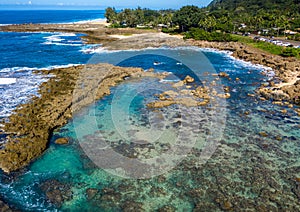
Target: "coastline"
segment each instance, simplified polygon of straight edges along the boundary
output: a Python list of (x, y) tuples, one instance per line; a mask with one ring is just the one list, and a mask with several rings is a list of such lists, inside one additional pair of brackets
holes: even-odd
[[(261, 100), (269, 99), (276, 103), (280, 105), (284, 105), (284, 101), (291, 104), (300, 105), (300, 60), (293, 58), (286, 58), (279, 56), (270, 54), (258, 49), (239, 43), (231, 42), (227, 43), (223, 43), (202, 41), (196, 41), (190, 40), (191, 45), (197, 46), (203, 48), (211, 48), (215, 49), (228, 51), (233, 52), (232, 56), (237, 59), (255, 64), (261, 65), (270, 68), (274, 72), (275, 76), (272, 76), (266, 83), (261, 85), (259, 89), (256, 91), (257, 95), (262, 96)], [(297, 110), (298, 114), (300, 115), (299, 110)]]
[[(231, 51), (234, 58), (271, 68), (275, 72), (275, 76), (257, 90), (257, 94), (266, 99), (271, 99), (276, 102), (281, 101), (286, 101), (292, 104), (300, 105), (300, 60), (293, 58), (286, 58), (268, 53), (250, 46), (235, 42), (213, 42), (189, 40), (184, 41), (182, 36), (174, 35), (169, 35), (156, 30), (150, 30), (123, 28), (106, 28), (103, 22), (90, 22), (82, 24), (46, 24), (48, 25), (39, 24), (35, 25), (31, 24), (0, 26), (0, 31), (19, 32), (39, 32), (43, 31), (52, 32), (65, 32), (82, 33), (87, 35), (82, 37), (85, 42), (89, 44), (102, 44), (101, 48), (104, 50), (121, 50), (151, 48), (156, 48), (166, 46), (172, 47), (185, 46), (196, 46), (202, 48), (210, 48), (220, 50)], [(296, 112), (300, 114), (300, 110)]]
[[(118, 83), (122, 81), (127, 77), (152, 77), (165, 78), (160, 74), (155, 74), (151, 72), (145, 72), (139, 68), (126, 68), (118, 67), (108, 64), (99, 64), (95, 65), (82, 65), (73, 67), (47, 70), (36, 71), (48, 75), (55, 75), (46, 82), (42, 83), (39, 88), (40, 97), (33, 97), (30, 102), (19, 106), (9, 118), (9, 122), (3, 122), (3, 129), (7, 136), (7, 140), (0, 152), (0, 168), (6, 173), (19, 170), (27, 165), (42, 154), (47, 148), (49, 140), (54, 130), (66, 124), (71, 118), (73, 113), (88, 105), (94, 101), (110, 93), (110, 87), (114, 86)], [(76, 82), (81, 79), (86, 81), (79, 81), (87, 86), (82, 91), (73, 96), (73, 92), (76, 87)], [(81, 72), (93, 77), (93, 83), (87, 78), (80, 76)], [(96, 82), (97, 88), (93, 87)]]
[[(211, 48), (233, 52), (232, 56), (241, 60), (269, 67), (275, 72), (275, 77), (271, 79), (257, 90), (257, 95), (261, 96), (261, 100), (272, 99), (276, 104), (285, 105), (284, 101), (291, 105), (300, 103), (295, 96), (300, 93), (300, 81), (298, 79), (300, 75), (300, 61), (293, 58), (284, 58), (279, 56), (275, 56), (254, 48), (238, 43), (223, 43), (189, 40), (185, 41), (179, 36), (174, 36), (162, 33), (155, 30), (125, 29), (119, 29), (107, 28), (101, 23), (77, 23), (73, 24), (31, 24), (0, 26), (0, 31), (21, 32), (39, 32), (43, 31), (52, 32), (70, 32), (87, 34), (83, 38), (87, 44), (102, 44), (102, 48), (106, 50), (117, 50), (155, 48), (166, 46), (172, 47), (185, 46), (196, 46), (202, 48)], [(72, 96), (76, 81), (81, 70), (87, 68), (92, 65), (82, 66), (40, 71), (44, 74), (51, 74), (56, 75), (46, 82), (41, 84), (39, 92), (41, 97), (33, 97), (29, 103), (22, 105), (16, 109), (14, 114), (9, 117), (10, 122), (4, 124), (4, 130), (9, 136), (5, 148), (0, 150), (0, 168), (6, 172), (16, 171), (25, 166), (38, 157), (46, 150), (51, 135), (54, 130), (66, 124), (71, 117), (71, 108), (74, 108)], [(99, 91), (96, 98), (97, 99), (109, 94), (109, 87), (116, 85), (116, 83), (121, 81), (126, 77), (133, 77), (137, 72), (140, 77), (149, 76), (149, 73), (145, 72), (141, 69), (115, 67), (111, 65), (103, 64), (93, 65), (93, 69), (110, 70), (105, 79), (94, 79), (99, 81)], [(78, 100), (75, 111), (91, 103), (95, 96), (85, 97), (83, 102)], [(300, 115), (299, 109), (294, 110)], [(281, 82), (275, 83), (276, 79)], [(153, 75), (153, 77), (163, 77)]]

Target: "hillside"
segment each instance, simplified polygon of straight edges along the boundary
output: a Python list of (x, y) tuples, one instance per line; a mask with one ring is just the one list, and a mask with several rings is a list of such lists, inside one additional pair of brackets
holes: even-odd
[(295, 13), (299, 13), (300, 7), (300, 0), (263, 0), (265, 1), (259, 0), (215, 0), (210, 3), (208, 7), (209, 7), (213, 9), (223, 9), (231, 11), (234, 11), (238, 9), (246, 9), (249, 13), (255, 12), (262, 9), (270, 11), (271, 10), (279, 10), (285, 12)]

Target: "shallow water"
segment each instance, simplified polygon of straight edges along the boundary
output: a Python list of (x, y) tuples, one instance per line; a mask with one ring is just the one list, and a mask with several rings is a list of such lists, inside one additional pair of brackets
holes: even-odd
[[(299, 211), (300, 186), (295, 178), (299, 178), (300, 160), (300, 119), (291, 109), (277, 106), (268, 101), (261, 101), (254, 97), (249, 97), (247, 93), (252, 93), (267, 78), (261, 74), (262, 68), (235, 60), (226, 54), (206, 50), (204, 53), (212, 65), (205, 63), (206, 59), (202, 57), (197, 48), (179, 49), (165, 49), (138, 51), (136, 55), (117, 64), (124, 66), (138, 66), (146, 69), (153, 68), (158, 72), (168, 71), (175, 74), (168, 80), (182, 79), (189, 73), (199, 77), (197, 84), (216, 81), (217, 86), (230, 86), (231, 98), (224, 102), (220, 100), (205, 107), (197, 108), (186, 108), (174, 105), (167, 108), (152, 110), (147, 109), (146, 104), (157, 98), (153, 95), (172, 88), (167, 82), (151, 78), (139, 80), (128, 79), (113, 89), (110, 95), (77, 113), (65, 127), (54, 133), (50, 146), (46, 153), (23, 172), (15, 176), (1, 176), (0, 193), (8, 203), (24, 210), (99, 211), (143, 210), (150, 211), (161, 209), (173, 209), (179, 211), (190, 211), (194, 209), (201, 209), (207, 211), (235, 210), (256, 209)], [(167, 166), (160, 172), (152, 172), (146, 169), (146, 179), (135, 179), (143, 167), (137, 166), (135, 170), (128, 168), (126, 159), (131, 158), (143, 161), (153, 157), (158, 157), (164, 153), (168, 154), (169, 163), (156, 162)], [(58, 186), (66, 196), (72, 191), (72, 196), (67, 199), (60, 208), (57, 202), (53, 204), (46, 198), (47, 193), (41, 188), (52, 179), (63, 183), (66, 187)], [(119, 156), (109, 155), (100, 161), (103, 169), (96, 166), (90, 159), (99, 153), (106, 144), (105, 148), (111, 147), (114, 152), (124, 156), (124, 161), (117, 160)], [(106, 61), (110, 58), (122, 58), (129, 52), (117, 52), (98, 56), (89, 62), (101, 60)], [(192, 58), (199, 58), (192, 64), (182, 64), (176, 60), (158, 54), (163, 52), (178, 55), (185, 61)], [(212, 73), (214, 68), (217, 73), (223, 71), (229, 74), (230, 79), (224, 78), (218, 80), (204, 72)], [(71, 141), (69, 145), (63, 146), (54, 145), (54, 140), (58, 137), (69, 137)], [(207, 159), (203, 153), (207, 145), (216, 148)], [(167, 151), (177, 143), (181, 147), (171, 154)], [(94, 149), (85, 149), (85, 142), (92, 142)], [(287, 109), (287, 114), (282, 114), (281, 109)], [(194, 138), (196, 143), (189, 143)], [(196, 70), (187, 67), (198, 67)], [(48, 187), (49, 192), (54, 190)]]

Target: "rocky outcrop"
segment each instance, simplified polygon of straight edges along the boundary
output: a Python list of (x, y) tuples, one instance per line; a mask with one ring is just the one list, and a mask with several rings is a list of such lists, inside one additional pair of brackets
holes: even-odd
[(69, 142), (67, 138), (59, 138), (55, 140), (55, 144), (62, 145), (68, 144)]
[[(48, 81), (41, 84), (39, 91), (40, 97), (33, 97), (30, 102), (19, 106), (9, 118), (9, 121), (5, 123), (3, 129), (7, 133), (6, 142), (0, 152), (0, 167), (3, 171), (8, 173), (19, 169), (27, 165), (33, 160), (40, 156), (44, 152), (47, 147), (51, 133), (56, 129), (66, 124), (68, 120), (72, 117), (71, 113), (79, 110), (83, 107), (104, 96), (110, 94), (110, 87), (114, 86), (118, 83), (122, 81), (127, 77), (144, 77), (142, 76), (163, 78), (166, 75), (145, 72), (139, 68), (122, 68), (107, 64), (92, 65), (79, 66), (61, 69), (47, 70), (41, 72), (44, 74), (50, 74), (55, 75)], [(85, 89), (78, 89), (81, 85)]]
[[(197, 41), (191, 40), (187, 41), (192, 45), (198, 46), (204, 48), (214, 48), (220, 50), (230, 51), (234, 53), (232, 54), (235, 58), (250, 62), (254, 64), (259, 64), (271, 68), (275, 73), (275, 77), (269, 80), (269, 82), (265, 85), (264, 83), (257, 91), (257, 93), (265, 98), (270, 99), (274, 101), (286, 101), (290, 103), (300, 105), (300, 60), (296, 58), (287, 58), (271, 54), (250, 46), (239, 43), (234, 42), (222, 43), (217, 42)], [(275, 81), (279, 81), (279, 83), (275, 83)], [(268, 71), (265, 72), (268, 74)]]
[(158, 99), (157, 101), (151, 102), (146, 105), (150, 108), (161, 108), (170, 106), (175, 104), (179, 105), (183, 105), (187, 107), (205, 106), (209, 104), (211, 100), (213, 100), (216, 98), (221, 98), (225, 99), (230, 98), (230, 94), (228, 88), (226, 93), (220, 92), (218, 93), (213, 87), (199, 86), (195, 89), (190, 89), (193, 87), (187, 84), (194, 83), (195, 79), (187, 75), (184, 80), (175, 83), (171, 86), (175, 89), (173, 90), (169, 90), (157, 95)]

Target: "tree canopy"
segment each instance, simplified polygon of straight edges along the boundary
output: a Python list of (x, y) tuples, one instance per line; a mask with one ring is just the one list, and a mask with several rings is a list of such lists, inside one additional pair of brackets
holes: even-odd
[(174, 23), (179, 25), (181, 31), (185, 31), (193, 27), (197, 27), (199, 23), (200, 19), (200, 18), (199, 14), (201, 13), (201, 9), (199, 7), (195, 6), (185, 6), (180, 9), (180, 10), (175, 12), (173, 17), (173, 21)]

